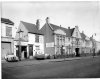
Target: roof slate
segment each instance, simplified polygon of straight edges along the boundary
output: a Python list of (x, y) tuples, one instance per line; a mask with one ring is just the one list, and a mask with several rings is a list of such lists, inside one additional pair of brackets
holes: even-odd
[(1, 18), (1, 23), (9, 24), (10, 25), (14, 25), (14, 23), (10, 20), (5, 18)]
[(43, 27), (42, 26), (41, 30), (45, 35), (45, 29), (46, 25), (50, 26), (51, 30), (53, 31), (59, 29), (63, 30), (66, 34), (67, 37), (71, 37), (75, 28), (69, 29), (67, 29), (63, 27), (57, 26), (59, 25), (51, 24), (52, 23), (47, 24), (45, 23)]
[(40, 34), (44, 34), (39, 30), (38, 30), (35, 24), (25, 22), (21, 21), (21, 23), (25, 26), (29, 33)]
[(57, 29), (61, 29), (61, 30), (65, 31), (67, 37), (71, 37), (73, 32), (75, 28), (70, 29), (66, 29), (66, 28), (55, 25), (50, 23), (51, 27), (55, 30)]

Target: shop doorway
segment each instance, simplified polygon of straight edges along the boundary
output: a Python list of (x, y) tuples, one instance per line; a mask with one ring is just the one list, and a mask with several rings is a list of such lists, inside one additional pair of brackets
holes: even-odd
[(21, 46), (22, 57), (26, 59), (27, 57), (27, 46)]
[(29, 56), (33, 56), (33, 45), (29, 44)]
[(75, 49), (76, 55), (76, 57), (79, 57), (80, 56), (79, 52), (79, 48), (77, 48)]
[[(21, 46), (21, 58), (26, 59), (27, 57), (27, 46)], [(17, 48), (16, 52), (16, 56), (20, 57), (19, 56), (19, 45), (15, 47)]]

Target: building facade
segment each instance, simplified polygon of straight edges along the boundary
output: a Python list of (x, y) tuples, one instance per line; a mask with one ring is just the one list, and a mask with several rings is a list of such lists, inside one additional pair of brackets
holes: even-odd
[[(18, 56), (19, 52), (19, 50), (20, 50), (21, 50), (21, 55), (21, 59), (32, 58), (34, 58), (35, 54), (38, 53), (44, 53), (44, 37), (42, 33), (39, 29), (39, 20), (37, 20), (36, 24), (29, 23), (21, 21), (17, 32), (16, 33), (15, 41), (14, 42), (14, 46), (15, 50), (14, 51), (17, 56)], [(19, 46), (19, 41), (20, 43), (21, 49), (18, 48), (20, 47)], [(20, 29), (22, 32), (19, 34)]]
[(92, 50), (92, 45), (93, 47), (91, 39), (87, 36), (86, 37), (86, 33), (85, 35), (83, 31), (81, 34), (82, 40), (81, 39), (82, 45), (82, 52), (81, 50), (82, 54), (86, 54), (84, 55), (88, 54), (92, 54), (93, 53)]
[(12, 33), (13, 31), (14, 23), (10, 20), (5, 18), (1, 18), (1, 58), (4, 59), (5, 55), (14, 53), (13, 47), (14, 43), (14, 38)]
[(79, 30), (79, 28), (80, 27), (76, 26), (73, 28), (67, 27), (69, 28), (63, 28), (60, 24), (60, 26), (50, 23), (50, 20), (48, 16), (46, 19), (46, 23), (44, 25), (41, 29), (41, 30), (44, 34), (44, 52), (49, 54), (51, 55), (64, 54), (68, 55), (73, 54), (77, 56), (81, 56), (79, 55), (82, 54), (83, 49), (85, 53), (89, 53), (91, 48), (92, 43), (91, 42), (90, 40), (87, 36), (83, 37), (85, 36), (81, 34)]

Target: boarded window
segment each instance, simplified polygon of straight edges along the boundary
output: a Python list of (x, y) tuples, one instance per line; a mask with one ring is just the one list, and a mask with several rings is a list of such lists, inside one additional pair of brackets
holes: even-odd
[(6, 26), (6, 36), (12, 36), (12, 27), (10, 27)]

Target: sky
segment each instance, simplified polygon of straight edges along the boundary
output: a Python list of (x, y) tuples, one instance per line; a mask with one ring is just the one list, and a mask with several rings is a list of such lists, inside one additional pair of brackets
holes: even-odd
[(20, 21), (23, 21), (35, 24), (37, 19), (40, 19), (40, 23), (41, 27), (40, 25), (41, 28), (45, 22), (46, 17), (49, 17), (50, 19), (50, 23), (61, 26), (67, 28), (70, 26), (72, 28), (73, 28), (77, 25), (79, 27), (79, 31), (82, 32), (83, 30), (85, 34), (89, 37), (95, 34), (93, 33), (96, 33), (96, 36), (93, 37), (98, 41), (100, 41), (100, 21), (99, 23), (100, 19), (100, 1), (41, 1), (43, 2), (39, 1), (15, 1), (17, 2), (9, 1), (10, 2), (5, 1), (7, 2), (2, 2), (1, 16), (4, 18), (7, 18), (11, 20), (15, 23), (14, 30), (14, 34), (13, 32), (14, 36), (19, 25)]

